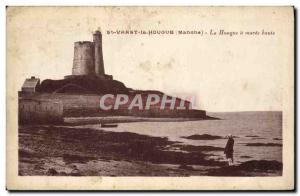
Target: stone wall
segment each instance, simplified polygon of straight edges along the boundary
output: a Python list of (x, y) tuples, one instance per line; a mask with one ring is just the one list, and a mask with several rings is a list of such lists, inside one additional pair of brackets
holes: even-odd
[[(160, 117), (179, 118), (177, 117), (184, 118), (206, 118), (206, 112), (203, 110), (186, 109), (182, 110), (171, 110), (167, 108), (161, 110), (157, 105), (151, 106), (149, 110), (140, 110), (136, 108), (131, 110), (128, 109), (127, 105), (121, 107), (117, 110), (109, 110), (105, 111), (100, 109), (100, 101), (101, 95), (89, 95), (67, 94), (59, 93), (55, 94), (41, 93), (42, 94), (28, 95), (22, 95), (25, 96), (31, 96), (32, 99), (42, 100), (45, 99), (52, 99), (53, 101), (58, 100), (62, 102), (63, 108), (63, 116), (69, 117), (90, 116), (130, 116), (153, 117)], [(108, 102), (104, 104), (109, 104)]]
[(37, 124), (48, 123), (59, 123), (63, 122), (63, 105), (61, 101), (53, 100), (39, 100), (33, 99), (19, 98), (19, 123), (22, 124), (28, 124), (33, 123)]

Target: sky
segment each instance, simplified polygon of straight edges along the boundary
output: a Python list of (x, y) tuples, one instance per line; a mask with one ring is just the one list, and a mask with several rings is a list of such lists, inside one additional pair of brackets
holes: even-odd
[[(266, 7), (259, 10), (254, 8), (238, 8), (233, 9), (212, 7), (208, 8), (194, 7), (178, 8), (174, 7), (164, 8), (144, 8), (140, 7), (132, 8), (104, 7), (46, 7), (24, 8), (8, 7), (7, 12), (7, 75), (8, 81), (13, 81), (8, 91), (16, 92), (20, 89), (25, 79), (34, 76), (44, 79), (61, 79), (66, 75), (70, 75), (72, 70), (74, 41), (92, 41), (92, 32), (100, 28), (103, 35), (103, 51), (105, 70), (107, 74), (113, 75), (114, 79), (121, 81), (128, 87), (135, 89), (143, 89), (160, 90), (170, 95), (183, 96), (195, 96), (197, 108), (209, 111), (251, 111), (282, 110), (282, 95), (284, 91), (285, 70), (291, 65), (291, 57), (293, 34), (291, 15), (290, 9)], [(118, 35), (106, 34), (110, 30), (160, 30), (165, 31), (194, 30), (207, 32), (207, 35), (124, 35)], [(265, 31), (274, 32), (274, 35), (240, 35), (234, 36), (218, 34), (221, 29), (227, 32), (260, 32)], [(217, 35), (209, 35), (210, 30), (217, 33)]]

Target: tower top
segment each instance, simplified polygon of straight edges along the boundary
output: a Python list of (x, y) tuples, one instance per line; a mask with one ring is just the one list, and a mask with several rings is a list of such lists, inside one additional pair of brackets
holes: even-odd
[(96, 31), (95, 30), (94, 34), (101, 34), (101, 28), (99, 26)]
[(94, 43), (96, 41), (100, 41), (98, 40), (102, 39), (102, 35), (101, 31), (97, 30), (93, 33), (93, 37), (94, 41), (93, 39)]

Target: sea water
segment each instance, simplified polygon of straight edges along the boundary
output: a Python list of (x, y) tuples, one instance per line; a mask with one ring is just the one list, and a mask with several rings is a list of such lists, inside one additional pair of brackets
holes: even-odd
[[(252, 160), (276, 160), (282, 163), (282, 135), (282, 112), (229, 112), (227, 113), (208, 113), (209, 116), (220, 118), (220, 120), (204, 120), (192, 121), (170, 122), (143, 122), (119, 123), (117, 128), (105, 128), (103, 130), (121, 132), (131, 132), (151, 136), (166, 137), (172, 141), (177, 141), (184, 145), (206, 146), (225, 147), (227, 140), (226, 138), (213, 140), (199, 140), (185, 139), (186, 136), (206, 134), (225, 137), (229, 134), (235, 135), (234, 154), (234, 158), (236, 163)], [(224, 159), (224, 153), (221, 151), (206, 152), (214, 155), (210, 158), (220, 159)], [(258, 143), (264, 146), (246, 146), (250, 143)], [(279, 144), (279, 146), (270, 146), (270, 144)], [(92, 125), (96, 127), (100, 125)]]

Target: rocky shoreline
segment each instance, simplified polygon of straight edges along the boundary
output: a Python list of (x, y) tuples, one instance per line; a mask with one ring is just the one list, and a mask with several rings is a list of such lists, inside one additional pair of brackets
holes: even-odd
[[(217, 160), (210, 157), (217, 151), (223, 151), (221, 147), (208, 146), (204, 145), (200, 146), (187, 145), (176, 141), (171, 141), (164, 137), (155, 137), (127, 132), (115, 132), (85, 128), (79, 128), (75, 126), (52, 126), (32, 125), (19, 127), (19, 175), (28, 176), (40, 175), (81, 176), (260, 176), (281, 175), (282, 168), (282, 164), (276, 161), (254, 160), (245, 162), (234, 166), (228, 167), (224, 160)], [(212, 136), (203, 137), (203, 134), (200, 138), (205, 139)], [(200, 136), (196, 136), (198, 140)]]

